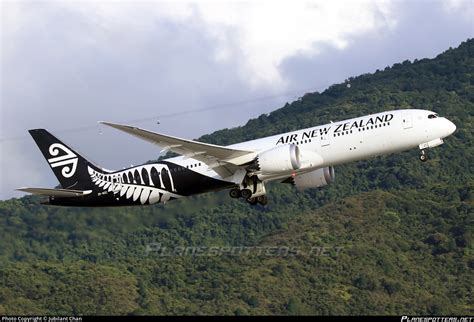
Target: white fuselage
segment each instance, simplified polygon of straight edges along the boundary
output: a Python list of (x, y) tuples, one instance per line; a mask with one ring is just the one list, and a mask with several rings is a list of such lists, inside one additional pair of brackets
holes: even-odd
[[(265, 176), (264, 181), (271, 181), (287, 177), (295, 173), (304, 173), (319, 168), (337, 165), (354, 161), (367, 159), (372, 157), (394, 153), (416, 148), (429, 148), (443, 143), (442, 139), (452, 134), (456, 129), (455, 125), (444, 117), (439, 117), (433, 112), (425, 110), (409, 109), (383, 112), (327, 124), (231, 145), (227, 147), (237, 149), (263, 151), (285, 144), (297, 144), (302, 156), (302, 165), (298, 170)], [(176, 157), (166, 160), (185, 167), (193, 165), (192, 170), (207, 176), (236, 182), (242, 179), (237, 176), (222, 178), (205, 164), (190, 158)]]

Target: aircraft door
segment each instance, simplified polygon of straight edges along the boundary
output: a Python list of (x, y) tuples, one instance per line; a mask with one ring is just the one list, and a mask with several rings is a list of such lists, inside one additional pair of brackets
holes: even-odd
[(321, 147), (328, 146), (329, 146), (330, 142), (329, 137), (329, 135), (327, 131), (321, 131), (320, 136), (320, 141)]
[(402, 121), (403, 127), (404, 129), (408, 129), (413, 127), (412, 118), (411, 114), (408, 112), (402, 115)]

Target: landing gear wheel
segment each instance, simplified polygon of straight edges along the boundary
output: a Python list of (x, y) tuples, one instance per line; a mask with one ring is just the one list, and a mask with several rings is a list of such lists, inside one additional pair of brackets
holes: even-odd
[(229, 191), (229, 196), (232, 198), (239, 198), (241, 197), (241, 193), (239, 189), (235, 188)]
[(426, 150), (424, 149), (422, 149), (419, 156), (420, 161), (425, 162), (428, 160), (428, 155)]
[(266, 205), (268, 203), (268, 199), (267, 196), (263, 195), (261, 196), (260, 196), (256, 198), (258, 203), (260, 203), (262, 205)]
[(252, 191), (249, 189), (244, 189), (240, 191), (242, 197), (246, 199), (249, 199), (252, 195)]
[(257, 198), (248, 198), (247, 201), (250, 205), (256, 205), (258, 202)]

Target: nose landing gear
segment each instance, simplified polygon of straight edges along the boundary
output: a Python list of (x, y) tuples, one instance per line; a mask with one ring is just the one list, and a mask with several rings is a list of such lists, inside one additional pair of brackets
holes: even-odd
[(419, 157), (420, 161), (425, 162), (428, 160), (428, 154), (427, 149), (422, 149), (421, 148)]

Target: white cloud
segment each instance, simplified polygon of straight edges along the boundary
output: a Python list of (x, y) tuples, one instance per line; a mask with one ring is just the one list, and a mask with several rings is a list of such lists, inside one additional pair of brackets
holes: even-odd
[[(172, 2), (127, 2), (103, 1), (57, 2), (58, 7), (74, 10), (87, 17), (90, 22), (104, 30), (113, 30), (125, 28), (139, 30), (148, 37), (156, 27), (156, 21), (167, 19), (179, 24), (202, 23), (206, 32), (217, 41), (213, 57), (218, 62), (232, 62), (238, 65), (240, 76), (255, 87), (270, 87), (280, 91), (286, 85), (278, 69), (281, 62), (286, 58), (297, 54), (314, 55), (318, 53), (318, 46), (332, 45), (343, 50), (351, 41), (351, 37), (377, 29), (384, 30), (393, 28), (396, 24), (392, 3), (386, 1), (262, 1), (237, 1), (233, 2), (219, 1), (189, 2), (182, 1)], [(25, 23), (26, 19), (12, 10), (14, 16), (5, 24)]]
[[(376, 29), (389, 29), (395, 27), (396, 21), (392, 13), (392, 5), (385, 1), (278, 1), (253, 1), (232, 3), (210, 2), (192, 4), (188, 6), (197, 10), (186, 10), (189, 15), (198, 15), (206, 24), (210, 33), (216, 38), (218, 45), (215, 57), (219, 60), (227, 60), (234, 59), (239, 61), (241, 76), (255, 86), (270, 86), (280, 89), (286, 85), (278, 69), (281, 62), (286, 58), (296, 54), (313, 55), (318, 53), (318, 45), (332, 45), (343, 50), (350, 42), (352, 37)], [(177, 16), (182, 19), (182, 15)]]
[(474, 32), (474, 0), (447, 0), (442, 3), (445, 11), (449, 14), (455, 14), (462, 18), (468, 20), (473, 26), (472, 28)]

